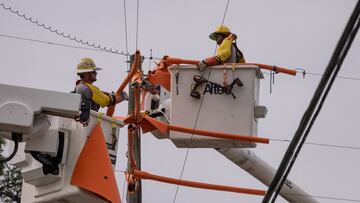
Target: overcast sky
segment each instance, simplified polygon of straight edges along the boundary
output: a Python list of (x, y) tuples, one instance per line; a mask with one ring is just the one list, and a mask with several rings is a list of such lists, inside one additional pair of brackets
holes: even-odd
[[(230, 2), (224, 23), (238, 36), (238, 45), (243, 52), (247, 61), (270, 64), (292, 68), (302, 68), (311, 73), (323, 73), (348, 19), (356, 3), (355, 0), (234, 0)], [(82, 46), (35, 25), (0, 7), (0, 83), (68, 92), (74, 88), (76, 65), (82, 57), (91, 57), (103, 71), (99, 72), (96, 85), (106, 91), (116, 90), (126, 74), (126, 57), (116, 54), (73, 48), (9, 38), (3, 35), (26, 38), (76, 46)], [(200, 59), (213, 55), (215, 44), (207, 37), (222, 20), (227, 0), (216, 1), (194, 0), (161, 0), (149, 1), (139, 0), (139, 19), (138, 47), (143, 55), (148, 56), (151, 48), (155, 57), (166, 55), (190, 59)], [(6, 5), (63, 32), (94, 43), (125, 52), (126, 48), (123, 1), (44, 1), (13, 1), (1, 1)], [(289, 176), (293, 181), (312, 195), (360, 200), (359, 150), (310, 145), (306, 144), (303, 149)], [(266, 74), (261, 84), (260, 103), (268, 107), (267, 117), (259, 122), (259, 136), (275, 139), (291, 139), (320, 79), (317, 75), (308, 75), (304, 78), (277, 74), (272, 94), (269, 93), (269, 78)], [(308, 138), (308, 142), (359, 147), (360, 81), (356, 80), (338, 78), (335, 83), (319, 116)], [(212, 149), (191, 149), (185, 168), (183, 179), (195, 180), (228, 185), (261, 189), (267, 190), (265, 186)], [(150, 133), (142, 136), (142, 164), (143, 170), (171, 177), (179, 177), (187, 149), (178, 149), (168, 140), (157, 140)], [(263, 198), (239, 194), (180, 187), (176, 203), (199, 202), (237, 202), (258, 203)], [(176, 186), (149, 181), (143, 181), (143, 202), (173, 202)], [(278, 166), (289, 143), (272, 141), (269, 145), (258, 145), (254, 152), (274, 167)], [(358, 34), (339, 74), (348, 77), (360, 78), (360, 38)], [(132, 54), (136, 47), (136, 1), (127, 1), (128, 49)], [(125, 152), (127, 140), (123, 135), (120, 140), (119, 160), (117, 164), (117, 170), (125, 170), (126, 165)], [(117, 107), (116, 115), (125, 115), (127, 103), (122, 103)], [(123, 194), (123, 173), (117, 172), (120, 193)], [(319, 202), (333, 203), (346, 201), (323, 199)], [(146, 72), (150, 66), (147, 59), (143, 64)], [(281, 198), (276, 202), (286, 202)]]

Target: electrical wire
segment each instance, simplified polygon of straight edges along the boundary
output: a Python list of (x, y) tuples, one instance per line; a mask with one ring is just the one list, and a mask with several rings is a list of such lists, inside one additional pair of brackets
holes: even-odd
[[(343, 76), (337, 76), (337, 78), (351, 80), (360, 81), (360, 78), (353, 77)], [(323, 74), (317, 73), (306, 72), (306, 74), (310, 75), (319, 76), (323, 76)]]
[[(0, 34), (0, 37), (2, 37), (16, 39), (21, 40), (34, 42), (41, 43), (49, 45), (53, 45), (65, 47), (72, 48), (87, 50), (103, 52), (107, 53), (111, 53), (103, 50), (92, 48), (82, 47), (70, 45), (59, 43), (52, 42), (48, 41), (34, 39), (22, 37), (13, 36), (2, 34)], [(113, 52), (112, 54), (114, 54)]]
[[(194, 138), (194, 133), (192, 133), (190, 138), (186, 153), (183, 164), (180, 175), (179, 180), (182, 180), (183, 175), (187, 161), (189, 155), (190, 149), (191, 145), (192, 147), (193, 136)], [(201, 109), (204, 99), (205, 96), (203, 94), (203, 97), (201, 99), (200, 104), (195, 121), (193, 129), (195, 129), (197, 125), (197, 124)], [(180, 185), (178, 184), (176, 189), (173, 201), (173, 203), (177, 202), (176, 201), (177, 196)], [(210, 75), (210, 70), (209, 72), (209, 77)]]
[[(328, 144), (312, 142), (306, 142), (303, 144), (310, 145), (321, 146), (335, 148), (351, 149), (354, 150), (360, 150), (360, 147), (348, 146), (344, 145), (340, 145)], [(285, 139), (280, 139), (270, 138), (271, 141), (282, 142), (291, 142), (291, 140)]]
[(300, 143), (297, 148), (288, 168), (286, 170), (283, 178), (280, 183), (280, 187), (278, 187), (273, 199), (272, 203), (274, 203), (278, 194), (280, 193), (281, 187), (284, 183), (290, 172), (292, 167), (295, 162), (297, 157), (301, 150), (301, 149), (305, 142), (307, 137), (310, 132), (311, 128), (320, 112), (320, 111), (333, 84), (345, 58), (359, 29), (360, 27), (360, 0), (359, 0), (347, 25), (339, 42), (332, 58), (330, 62), (328, 67), (331, 67), (332, 61), (334, 65), (334, 69), (330, 76), (330, 80), (325, 88), (325, 92), (320, 100), (320, 102), (316, 111), (310, 122)]
[[(111, 54), (115, 54), (117, 53), (105, 52), (107, 51), (92, 48), (82, 47), (65, 44), (64, 44), (53, 42), (48, 41), (40, 40), (29, 38), (14, 36), (2, 34), (0, 34), (0, 37), (15, 39), (20, 40), (33, 42), (45, 44), (50, 45), (60, 46), (65, 47), (79, 49), (94, 51), (102, 52)], [(150, 60), (150, 58), (152, 59), (161, 60), (161, 58), (159, 57), (144, 57), (144, 59)], [(127, 55), (130, 56), (130, 55), (131, 54)]]
[[(180, 175), (179, 180), (182, 180), (183, 175), (187, 161), (192, 143), (194, 135), (194, 133), (192, 133), (190, 138), (186, 153)], [(202, 107), (203, 101), (205, 97), (205, 95), (203, 95), (200, 102), (199, 110), (198, 110), (194, 124), (193, 130), (195, 130), (197, 125), (198, 120)], [(228, 7), (230, 0), (227, 0), (227, 2), (226, 6), (222, 20), (221, 26), (223, 26), (224, 21), (226, 16)], [(173, 200), (173, 203), (177, 202), (176, 201), (176, 200), (180, 185), (178, 183)], [(207, 79), (208, 80), (210, 76), (211, 70), (211, 68), (210, 67)], [(215, 56), (217, 44), (215, 47), (214, 54)]]
[(227, 12), (228, 7), (230, 0), (228, 0), (226, 6), (222, 20), (221, 25), (222, 26), (223, 26)]
[(136, 19), (136, 51), (138, 48), (138, 35), (139, 21), (139, 0), (137, 0), (137, 8), (136, 12), (137, 16)]
[(355, 202), (360, 202), (360, 199), (351, 199), (347, 198), (335, 197), (326, 196), (312, 195), (299, 194), (295, 194), (291, 193), (292, 194), (286, 193), (285, 194), (293, 196), (303, 196), (317, 198), (321, 199), (336, 200), (340, 201)]
[[(337, 75), (336, 78), (348, 80), (360, 81), (360, 78), (356, 77), (352, 77), (346, 76)], [(304, 70), (302, 71), (297, 71), (298, 73), (302, 73), (304, 75), (322, 76), (324, 75), (319, 73), (308, 72)], [(270, 73), (264, 72), (263, 73), (263, 74), (270, 75)], [(304, 77), (305, 79), (305, 76)]]
[(126, 0), (123, 0), (124, 14), (124, 23), (125, 31), (124, 29), (125, 35), (125, 41), (126, 49), (126, 53), (129, 54), (128, 43), (128, 38), (127, 23), (127, 14), (126, 9), (127, 11), (126, 6)]
[(322, 107), (336, 77), (355, 37), (360, 25), (360, 0), (359, 0), (355, 7), (353, 12), (345, 28), (332, 56), (321, 80), (307, 109), (302, 118), (298, 128), (286, 152), (269, 188), (262, 202), (267, 203), (271, 200), (271, 202), (275, 202), (280, 190), (290, 171), (313, 125)]
[(127, 23), (127, 17), (126, 0), (123, 0), (124, 18), (124, 24), (125, 30), (124, 28), (125, 38), (126, 54), (127, 54), (126, 58), (127, 62), (127, 69), (130, 70), (129, 52), (128, 45), (128, 38)]
[(0, 3), (0, 6), (4, 9), (24, 19), (28, 22), (30, 22), (42, 28), (58, 35), (66, 39), (80, 43), (83, 45), (97, 49), (106, 52), (122, 55), (127, 56), (127, 54), (122, 51), (120, 51), (116, 49), (110, 48), (105, 47), (107, 46), (98, 45), (93, 42), (90, 42), (86, 40), (84, 40), (70, 34), (64, 34), (64, 32), (60, 32), (57, 28), (52, 28), (54, 27), (46, 25), (43, 23), (39, 23), (39, 21), (38, 20), (31, 17), (27, 17), (25, 14), (21, 14), (18, 10), (14, 10), (11, 6), (7, 7), (2, 3)]

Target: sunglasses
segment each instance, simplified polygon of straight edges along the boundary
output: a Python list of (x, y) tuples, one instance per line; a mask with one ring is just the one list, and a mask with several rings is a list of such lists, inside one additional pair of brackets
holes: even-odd
[(95, 71), (91, 71), (93, 72), (89, 72), (96, 75), (98, 73)]
[(222, 33), (217, 33), (213, 36), (217, 39), (221, 38), (225, 38), (229, 35)]

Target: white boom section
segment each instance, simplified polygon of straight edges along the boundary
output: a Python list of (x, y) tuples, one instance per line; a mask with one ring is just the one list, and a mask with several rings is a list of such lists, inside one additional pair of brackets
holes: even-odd
[[(65, 93), (31, 88), (0, 84), (0, 138), (13, 139), (16, 143), (20, 140), (18, 153), (8, 163), (21, 168), (23, 180), (22, 189), (22, 203), (75, 203), (80, 202), (103, 203), (108, 202), (96, 194), (72, 184), (71, 180), (73, 176), (74, 169), (77, 164), (78, 159), (95, 125), (100, 122), (102, 132), (106, 143), (110, 159), (114, 168), (115, 166), (120, 128), (123, 127), (124, 123), (115, 119), (98, 113), (93, 111), (89, 111), (89, 121), (87, 126), (75, 121), (74, 118), (80, 115), (81, 99), (80, 94)], [(21, 136), (21, 139), (12, 137)]]
[[(273, 178), (276, 172), (276, 170), (263, 160), (256, 155), (253, 151), (247, 149), (235, 148), (225, 148), (221, 149), (215, 149), (220, 153), (228, 159), (244, 170), (264, 184), (268, 186), (270, 185)], [(279, 194), (290, 203), (320, 203), (316, 199), (312, 197), (298, 186), (289, 180), (287, 179), (284, 184)]]
[[(72, 118), (79, 115), (79, 113), (81, 102), (81, 96), (77, 94), (67, 93), (31, 88), (0, 84), (0, 94), (1, 92), (0, 101), (0, 131), (14, 132), (18, 133), (27, 134), (33, 133), (34, 123), (36, 116), (42, 113)], [(40, 130), (42, 126), (38, 126)], [(2, 134), (5, 138), (5, 133)], [(29, 138), (25, 136), (24, 139)]]

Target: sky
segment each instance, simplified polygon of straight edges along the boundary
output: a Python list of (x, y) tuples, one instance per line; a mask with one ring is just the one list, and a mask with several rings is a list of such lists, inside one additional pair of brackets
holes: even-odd
[[(138, 48), (144, 56), (149, 57), (151, 48), (154, 57), (170, 56), (188, 59), (201, 59), (213, 55), (216, 44), (207, 37), (222, 22), (227, 0), (216, 1), (194, 0), (170, 0), (139, 1), (138, 26), (138, 34), (136, 39), (137, 11), (136, 1), (126, 1), (127, 41), (125, 35), (124, 1), (77, 1), (14, 0), (0, 2), (40, 22), (89, 42), (126, 52), (133, 53)], [(356, 0), (271, 0), (232, 0), (229, 5), (224, 22), (238, 37), (237, 44), (244, 54), (247, 62), (256, 62), (292, 68), (303, 68), (309, 73), (323, 73), (327, 65), (349, 17), (356, 3)], [(73, 90), (76, 78), (75, 67), (82, 57), (91, 57), (102, 70), (95, 85), (106, 91), (115, 91), (125, 77), (127, 68), (126, 57), (116, 54), (11, 38), (6, 36), (25, 38), (73, 46), (85, 47), (78, 43), (71, 41), (35, 25), (0, 7), (0, 83), (67, 92)], [(326, 203), (360, 201), (359, 149), (353, 149), (305, 144), (289, 176), (291, 180), (312, 195), (347, 199), (349, 201), (325, 199), (317, 199)], [(306, 142), (356, 147), (360, 147), (359, 129), (360, 99), (360, 71), (360, 38), (358, 33), (338, 75), (355, 79), (337, 78), (322, 109)], [(272, 93), (269, 92), (269, 76), (265, 74), (265, 80), (261, 80), (260, 103), (269, 109), (266, 118), (259, 121), (259, 136), (272, 139), (291, 140), (321, 77), (317, 75), (307, 74), (304, 79), (300, 73), (297, 77), (280, 74), (276, 75)], [(190, 149), (184, 172), (183, 179), (194, 180), (249, 188), (268, 189), (264, 185), (212, 149)], [(178, 149), (168, 140), (158, 140), (150, 134), (144, 134), (142, 138), (142, 167), (144, 171), (171, 177), (179, 177), (187, 149)], [(261, 202), (262, 197), (231, 193), (180, 187), (175, 202), (179, 203), (192, 202), (239, 202), (256, 203)], [(143, 184), (143, 202), (173, 202), (177, 186), (145, 180)], [(289, 143), (272, 140), (269, 145), (259, 145), (253, 151), (271, 165), (277, 168)], [(120, 141), (116, 174), (121, 195), (124, 200), (123, 190), (124, 180), (122, 172), (126, 167), (126, 136), (123, 132)], [(115, 115), (125, 115), (127, 111), (127, 103), (121, 103), (117, 107)], [(145, 60), (143, 64), (145, 72), (155, 65), (153, 61)], [(285, 202), (280, 196), (277, 202)]]

